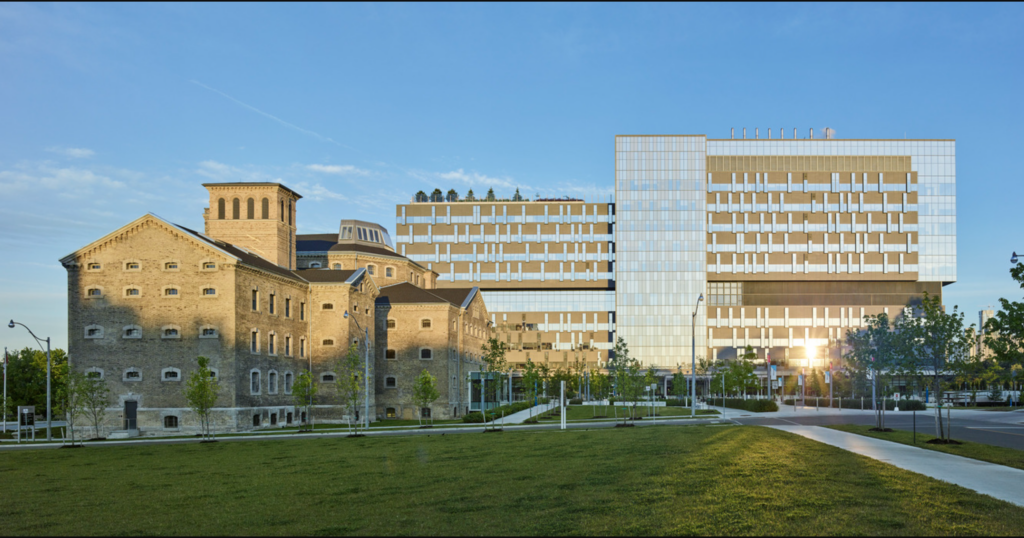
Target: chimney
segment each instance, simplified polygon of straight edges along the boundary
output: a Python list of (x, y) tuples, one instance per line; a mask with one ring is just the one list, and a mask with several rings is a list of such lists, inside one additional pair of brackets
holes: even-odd
[(746, 139), (746, 128), (743, 128), (743, 139)]
[(768, 132), (768, 139), (771, 140), (771, 130), (769, 127)]
[(794, 128), (794, 130), (793, 139), (796, 140), (797, 138), (797, 128)]
[(809, 133), (810, 131), (810, 139), (813, 139), (813, 128), (810, 128)]
[(755, 139), (759, 139), (759, 128), (755, 128)]
[(784, 128), (780, 128), (780, 139), (784, 139)]
[(729, 138), (734, 139), (735, 137), (735, 128), (731, 128), (731, 137)]

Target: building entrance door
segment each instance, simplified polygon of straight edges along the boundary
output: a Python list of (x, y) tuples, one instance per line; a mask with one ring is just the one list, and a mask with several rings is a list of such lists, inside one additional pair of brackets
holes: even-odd
[(135, 401), (125, 401), (124, 408), (124, 430), (130, 430), (137, 429), (137, 409), (138, 403)]

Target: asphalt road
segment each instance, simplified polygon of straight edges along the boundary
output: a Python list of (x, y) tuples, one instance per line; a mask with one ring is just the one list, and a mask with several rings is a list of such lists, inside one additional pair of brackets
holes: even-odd
[[(952, 414), (952, 422), (951, 435), (953, 439), (969, 441), (1016, 449), (1024, 451), (1024, 411), (1006, 412), (995, 412), (955, 410)], [(819, 416), (809, 415), (765, 418), (753, 416), (742, 416), (734, 419), (737, 423), (751, 425), (824, 425), (847, 424), (875, 425), (875, 417), (871, 414), (840, 414), (830, 413)], [(890, 428), (913, 431), (915, 418), (913, 412), (886, 412), (885, 425)], [(918, 432), (932, 435), (936, 434), (934, 410), (916, 412), (916, 427)]]

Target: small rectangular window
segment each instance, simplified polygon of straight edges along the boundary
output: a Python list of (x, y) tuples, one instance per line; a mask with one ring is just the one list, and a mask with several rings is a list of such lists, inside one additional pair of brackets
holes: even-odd
[(177, 296), (178, 294), (178, 290), (174, 288), (169, 288), (165, 289), (165, 295), (168, 296)]
[(393, 319), (388, 319), (387, 322), (387, 329), (395, 329), (396, 327), (396, 321)]
[(216, 290), (213, 288), (204, 288), (203, 291), (203, 295), (208, 296), (212, 296), (216, 295)]
[(101, 265), (97, 263), (92, 263), (88, 265), (88, 269), (91, 270), (99, 270), (101, 269)]
[(258, 333), (254, 331), (254, 332), (251, 333), (251, 351), (252, 353), (256, 353), (258, 348)]
[(208, 262), (203, 264), (203, 269), (210, 270), (214, 269), (216, 268), (216, 264), (211, 262)]
[(177, 270), (179, 265), (175, 262), (169, 262), (165, 264), (165, 269), (168, 270)]
[(216, 336), (216, 329), (210, 328), (204, 328), (202, 332), (203, 336)]
[(275, 354), (275, 345), (276, 335), (272, 334), (269, 335), (268, 347), (268, 351), (271, 355)]
[(274, 315), (275, 311), (275, 294), (270, 294), (269, 299), (269, 313)]
[(388, 359), (396, 359), (396, 350), (392, 349), (387, 349), (385, 353), (385, 358)]
[(305, 341), (304, 339), (300, 339), (300, 357), (304, 358), (305, 354)]
[(88, 292), (88, 296), (91, 296), (96, 297), (101, 296), (101, 290), (97, 289), (93, 288), (95, 289), (89, 289)]
[(289, 317), (291, 316), (290, 311), (290, 298), (286, 298), (285, 305), (285, 317)]
[(304, 321), (305, 317), (305, 303), (301, 301), (300, 306), (300, 320)]
[(257, 311), (258, 307), (258, 291), (256, 290), (252, 290), (251, 295), (251, 299), (252, 309), (253, 311)]
[(140, 264), (135, 262), (130, 262), (126, 264), (126, 269), (131, 270), (137, 270), (140, 268)]
[(290, 343), (291, 337), (286, 337), (285, 340), (285, 355), (290, 355), (291, 353)]
[(130, 288), (126, 290), (126, 295), (129, 296), (137, 296), (141, 293), (138, 289), (134, 288)]

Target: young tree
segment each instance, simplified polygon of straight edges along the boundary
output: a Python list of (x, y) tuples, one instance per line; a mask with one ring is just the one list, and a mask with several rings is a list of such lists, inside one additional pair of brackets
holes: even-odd
[(85, 375), (76, 371), (69, 371), (66, 380), (61, 390), (56, 396), (56, 403), (59, 410), (63, 411), (71, 439), (71, 445), (74, 446), (76, 442), (76, 423), (84, 407), (82, 389), (87, 380)]
[(296, 406), (305, 410), (305, 423), (313, 427), (312, 410), (312, 406), (315, 405), (317, 395), (319, 390), (319, 386), (311, 372), (304, 371), (297, 375), (292, 388), (292, 396)]
[[(481, 373), (481, 382), (485, 384), (486, 392), (494, 396), (495, 403), (500, 406), (500, 397), (502, 393), (503, 381), (502, 376), (510, 369), (506, 359), (507, 345), (495, 338), (490, 338), (482, 347), (482, 359), (486, 366), (486, 371)], [(486, 395), (482, 391), (483, 397), (482, 408), (486, 424)]]
[(419, 203), (423, 203), (428, 201), (428, 197), (425, 192), (421, 190), (422, 191), (418, 191), (415, 195), (415, 201)]
[(472, 189), (470, 189), (467, 193), (465, 200), (471, 202), (476, 200), (475, 196)]
[[(541, 386), (540, 371), (536, 364), (528, 359), (524, 370), (522, 379), (524, 392), (528, 400), (536, 402)], [(532, 419), (532, 407), (530, 407), (530, 416)]]
[(84, 381), (81, 385), (82, 401), (83, 411), (93, 424), (95, 431), (95, 436), (99, 439), (103, 438), (101, 426), (102, 422), (105, 417), (106, 409), (110, 402), (110, 391), (106, 384), (106, 382), (97, 375), (94, 377), (87, 374)]
[[(922, 368), (925, 375), (931, 378), (932, 389), (938, 402), (942, 402), (943, 388), (943, 378), (956, 370), (958, 366), (969, 359), (971, 351), (977, 341), (974, 332), (974, 325), (966, 326), (964, 322), (964, 314), (958, 311), (958, 307), (954, 306), (951, 314), (946, 313), (939, 297), (930, 296), (926, 293), (920, 307), (922, 316), (910, 318), (905, 332), (909, 333), (914, 364)], [(936, 437), (949, 441), (948, 424), (944, 427), (941, 414), (941, 407), (936, 406)]]
[[(427, 407), (439, 398), (440, 394), (436, 385), (436, 378), (429, 373), (425, 368), (415, 380), (413, 390), (413, 399), (415, 404), (420, 409), (419, 418), (419, 424), (422, 425), (422, 409)], [(431, 423), (433, 422), (431, 412)]]
[(348, 411), (350, 430), (354, 424), (356, 432), (358, 435), (359, 421), (355, 419), (361, 402), (360, 395), (361, 391), (360, 374), (363, 368), (357, 344), (352, 343), (346, 353), (338, 362), (338, 377), (336, 381), (337, 394), (341, 406)]
[(493, 190), (493, 188), (490, 188), (487, 193), (486, 198), (487, 201), (495, 201), (496, 199), (495, 194)]
[[(610, 361), (615, 374), (617, 391), (623, 400), (631, 402), (630, 417), (635, 419), (635, 408), (643, 390), (643, 374), (639, 361), (629, 356), (628, 346), (622, 338), (618, 336), (614, 349), (614, 356)], [(626, 417), (624, 415), (624, 424)]]
[(435, 188), (432, 192), (430, 196), (430, 202), (442, 202), (444, 201), (442, 192), (439, 188)]
[(197, 357), (198, 369), (190, 373), (185, 386), (184, 393), (187, 403), (200, 420), (201, 431), (203, 440), (212, 439), (210, 424), (210, 417), (211, 411), (216, 402), (219, 390), (219, 386), (209, 367), (209, 359), (203, 356)]
[(452, 189), (450, 189), (447, 193), (447, 194), (446, 198), (448, 202), (457, 202), (459, 198), (458, 199), (458, 194), (456, 190)]

